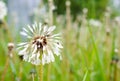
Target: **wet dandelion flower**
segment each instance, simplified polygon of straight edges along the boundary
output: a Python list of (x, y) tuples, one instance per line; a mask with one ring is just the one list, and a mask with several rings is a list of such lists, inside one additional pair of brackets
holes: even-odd
[[(54, 55), (56, 55), (60, 57), (61, 59), (60, 49), (63, 48), (61, 44), (60, 38), (60, 34), (52, 34), (53, 30), (54, 32), (55, 26), (48, 27), (47, 25), (43, 25), (40, 23), (35, 23), (31, 26), (28, 25), (27, 28), (23, 28), (23, 31), (19, 33), (22, 35), (26, 37), (27, 38), (27, 42), (23, 42), (18, 44), (19, 55), (23, 55), (23, 60), (30, 62), (33, 64), (37, 65), (42, 64), (43, 64), (43, 65), (48, 63), (56, 61), (55, 60)], [(42, 57), (41, 59), (39, 58)], [(41, 52), (43, 53), (40, 53)]]
[(2, 1), (0, 1), (0, 20), (2, 20), (7, 14), (7, 8), (4, 2)]

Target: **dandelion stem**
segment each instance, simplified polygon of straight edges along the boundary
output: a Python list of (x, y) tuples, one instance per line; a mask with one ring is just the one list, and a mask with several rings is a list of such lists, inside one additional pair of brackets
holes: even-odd
[(69, 30), (71, 26), (71, 17), (70, 12), (71, 14), (70, 8), (70, 4), (71, 4), (69, 0), (67, 0), (66, 3), (66, 16), (67, 26), (67, 30)]
[(100, 69), (101, 75), (103, 78), (103, 80), (107, 79), (105, 77), (104, 70), (102, 66), (101, 60), (100, 60), (98, 51), (94, 38), (92, 34), (93, 34), (91, 29), (92, 28), (88, 27), (91, 37), (94, 49), (96, 53), (96, 56), (98, 63)]
[(34, 81), (34, 73), (32, 73), (31, 77), (32, 75), (32, 81)]
[(2, 80), (0, 81), (4, 81), (6, 74), (9, 64), (9, 56), (6, 61), (5, 67), (2, 75)]
[[(49, 24), (51, 27), (53, 24), (53, 7), (52, 9), (53, 5), (53, 2), (54, 4), (53, 0), (48, 0), (49, 2), (49, 21), (50, 19)], [(48, 68), (47, 77), (47, 81), (50, 81), (50, 77), (51, 69), (51, 64), (49, 64), (47, 70)]]
[(53, 4), (53, 0), (48, 0), (49, 2), (49, 21), (50, 19), (49, 24), (50, 26), (53, 25), (53, 8), (52, 10)]
[(47, 70), (48, 68), (47, 77), (47, 81), (50, 81), (50, 74), (51, 68), (51, 64), (49, 64)]
[(42, 81), (43, 81), (43, 71), (42, 58), (43, 50), (40, 50), (40, 56), (41, 64), (39, 66), (39, 80)]
[(117, 64), (115, 64), (114, 67), (114, 81), (117, 81)]
[(6, 74), (6, 73), (8, 69), (10, 59), (12, 52), (12, 50), (14, 46), (13, 44), (9, 43), (8, 46), (8, 56), (6, 60), (5, 67), (3, 72), (2, 79), (1, 81), (4, 81)]
[(22, 68), (23, 70), (22, 66), (22, 62), (20, 62), (20, 64), (19, 75), (20, 81), (22, 78)]
[(2, 21), (3, 23), (4, 28), (8, 37), (8, 39), (11, 43), (13, 41), (13, 37), (12, 37), (8, 27), (8, 24), (4, 21)]
[(39, 69), (39, 77), (40, 81), (43, 81), (43, 68), (42, 64), (40, 64)]

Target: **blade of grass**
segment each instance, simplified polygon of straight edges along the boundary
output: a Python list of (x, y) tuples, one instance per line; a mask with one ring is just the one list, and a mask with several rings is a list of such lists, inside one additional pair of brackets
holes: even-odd
[(88, 73), (88, 70), (87, 70), (84, 76), (82, 81), (85, 81), (87, 77)]
[(107, 81), (105, 79), (105, 74), (100, 60), (98, 51), (96, 45), (92, 31), (89, 25), (88, 28), (92, 41), (95, 52), (98, 63), (100, 70), (100, 72), (103, 78), (103, 81)]

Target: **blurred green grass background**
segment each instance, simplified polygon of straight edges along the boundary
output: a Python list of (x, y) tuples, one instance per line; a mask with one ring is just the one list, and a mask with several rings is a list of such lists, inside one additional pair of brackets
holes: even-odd
[[(119, 37), (120, 31), (120, 20), (119, 15), (120, 17), (119, 11), (114, 11), (113, 7), (111, 5), (109, 0), (71, 0), (71, 4), (70, 7), (66, 7), (65, 3), (67, 2), (64, 0), (55, 0), (54, 5), (56, 6), (56, 10), (53, 11), (52, 16), (52, 20), (53, 22), (51, 24), (51, 17), (47, 17), (47, 18), (41, 15), (37, 14), (31, 16), (31, 22), (34, 21), (46, 23), (49, 25), (56, 25), (56, 31), (54, 32), (61, 32), (62, 34), (62, 40), (64, 48), (63, 48), (61, 53), (63, 58), (61, 62), (58, 57), (55, 56), (55, 62), (44, 66), (44, 75), (43, 80), (46, 81), (120, 81), (120, 60), (119, 62), (120, 56), (120, 35)], [(34, 75), (35, 79), (35, 81), (38, 81), (38, 68), (30, 63), (22, 61), (18, 55), (17, 56), (16, 46), (15, 46), (13, 50), (13, 56), (11, 59), (9, 56), (8, 48), (7, 46), (9, 42), (13, 42), (15, 45), (24, 39), (22, 36), (21, 38), (18, 31), (22, 30), (20, 24), (18, 28), (20, 30), (16, 31), (15, 32), (16, 29), (14, 25), (14, 22), (12, 26), (6, 23), (9, 17), (6, 17), (6, 19), (0, 23), (0, 81), (12, 81), (33, 81), (32, 79), (32, 75)], [(37, 7), (40, 9), (44, 8), (41, 6), (46, 6), (46, 13), (45, 15), (51, 16), (49, 4), (50, 3), (46, 0)], [(95, 21), (99, 20), (100, 24), (96, 25), (96, 22), (91, 23), (92, 18), (94, 22)], [(5, 0), (6, 4), (8, 4), (8, 0)], [(27, 23), (23, 25), (25, 26), (29, 23)]]

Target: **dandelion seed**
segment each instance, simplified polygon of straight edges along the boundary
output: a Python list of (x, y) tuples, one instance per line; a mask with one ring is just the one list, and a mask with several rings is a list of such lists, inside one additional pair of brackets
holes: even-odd
[[(44, 64), (42, 65), (47, 64), (51, 62), (54, 62), (55, 60), (54, 55), (60, 56), (60, 60), (62, 58), (60, 53), (61, 49), (62, 47), (63, 49), (60, 39), (60, 35), (58, 34), (53, 34), (51, 33), (55, 30), (55, 26), (48, 27), (47, 25), (43, 25), (40, 23), (36, 24), (38, 23), (36, 23), (31, 26), (26, 26), (29, 28), (23, 28), (23, 30), (21, 34), (22, 35), (28, 39), (28, 42), (23, 42), (18, 44), (19, 55), (23, 55), (23, 60), (28, 62), (32, 62), (30, 63), (37, 65), (42, 64)], [(42, 56), (42, 59), (40, 59), (40, 56)], [(39, 53), (42, 51), (42, 54)]]
[(7, 14), (7, 8), (4, 2), (2, 1), (0, 1), (0, 20), (2, 20)]

